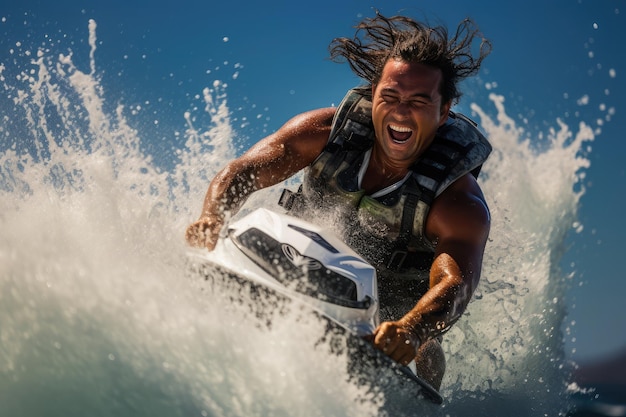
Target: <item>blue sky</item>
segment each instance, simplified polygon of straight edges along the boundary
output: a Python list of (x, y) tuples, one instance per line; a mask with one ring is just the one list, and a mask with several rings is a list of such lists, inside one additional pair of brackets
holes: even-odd
[[(569, 316), (576, 321), (576, 358), (591, 359), (626, 347), (626, 274), (620, 261), (626, 224), (621, 214), (626, 192), (624, 122), (621, 115), (626, 91), (626, 55), (617, 42), (626, 39), (626, 2), (615, 0), (534, 0), (510, 3), (498, 1), (429, 1), (387, 0), (378, 2), (357, 0), (303, 2), (287, 1), (180, 1), (175, 3), (160, 1), (81, 1), (77, 0), (4, 2), (0, 7), (0, 38), (62, 45), (73, 50), (75, 63), (88, 69), (87, 20), (93, 18), (98, 24), (97, 60), (107, 92), (130, 106), (140, 104), (159, 123), (146, 123), (141, 130), (149, 151), (166, 156), (171, 147), (171, 132), (183, 128), (182, 114), (202, 91), (216, 79), (229, 80), (228, 101), (241, 123), (246, 116), (249, 123), (244, 130), (249, 143), (278, 128), (287, 118), (302, 111), (338, 102), (347, 87), (358, 83), (347, 67), (327, 61), (327, 44), (336, 36), (352, 36), (352, 26), (377, 8), (385, 15), (400, 13), (441, 21), (451, 27), (467, 15), (475, 20), (495, 47), (480, 75), (482, 81), (498, 84), (497, 92), (506, 96), (507, 113), (529, 118), (528, 129), (544, 130), (559, 116), (574, 127), (578, 118), (590, 122), (601, 116), (600, 102), (617, 109), (612, 121), (602, 127), (603, 132), (593, 143), (580, 217), (585, 229), (573, 238), (565, 263), (574, 261), (584, 285), (570, 292), (575, 306)], [(461, 109), (472, 101), (487, 102), (483, 90), (477, 98), (470, 90), (463, 99)], [(0, 39), (0, 63), (9, 59), (8, 50), (16, 46)], [(590, 104), (581, 107), (575, 100), (587, 94)]]

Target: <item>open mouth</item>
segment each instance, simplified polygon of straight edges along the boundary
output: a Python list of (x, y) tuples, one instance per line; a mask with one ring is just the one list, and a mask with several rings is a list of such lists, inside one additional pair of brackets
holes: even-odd
[(409, 140), (413, 133), (412, 129), (402, 126), (394, 125), (390, 124), (387, 128), (390, 136), (394, 142), (400, 144), (404, 143)]

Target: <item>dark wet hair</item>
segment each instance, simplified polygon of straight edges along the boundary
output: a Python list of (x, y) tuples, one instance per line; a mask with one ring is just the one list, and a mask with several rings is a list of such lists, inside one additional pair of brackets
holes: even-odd
[[(459, 24), (454, 34), (451, 38), (446, 27), (440, 26), (431, 27), (426, 24), (404, 16), (386, 17), (377, 12), (375, 18), (366, 18), (356, 26), (357, 30), (353, 39), (345, 38), (334, 38), (329, 47), (331, 60), (338, 62), (348, 62), (355, 74), (372, 84), (378, 84), (385, 64), (391, 59), (398, 59), (411, 63), (421, 63), (439, 68), (442, 72), (443, 79), (440, 91), (444, 104), (449, 101), (456, 103), (461, 95), (457, 84), (462, 80), (477, 73), (483, 60), (491, 51), (491, 43), (484, 37), (472, 20), (466, 19)], [(480, 43), (474, 54), (473, 46), (475, 39), (480, 39)]]

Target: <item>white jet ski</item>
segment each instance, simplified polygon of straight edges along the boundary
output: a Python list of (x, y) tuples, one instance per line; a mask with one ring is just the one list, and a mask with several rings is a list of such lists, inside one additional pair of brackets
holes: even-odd
[[(247, 288), (260, 303), (267, 302), (268, 294), (273, 300), (281, 299), (302, 304), (326, 320), (334, 332), (338, 330), (348, 338), (351, 359), (357, 359), (352, 365), (359, 372), (368, 367), (392, 369), (404, 383), (408, 383), (417, 388), (417, 394), (437, 404), (442, 404), (442, 397), (434, 388), (408, 368), (397, 363), (364, 340), (364, 336), (371, 335), (379, 323), (376, 269), (344, 243), (332, 232), (295, 217), (260, 208), (229, 224), (214, 251), (210, 253), (204, 250), (191, 251), (189, 255), (190, 266), (194, 274), (199, 274), (212, 281), (222, 279), (226, 283)], [(276, 311), (271, 305), (269, 310)]]

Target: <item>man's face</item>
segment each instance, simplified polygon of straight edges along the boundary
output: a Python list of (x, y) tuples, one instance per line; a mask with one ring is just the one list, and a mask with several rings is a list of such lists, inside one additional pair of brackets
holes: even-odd
[(388, 163), (398, 166), (408, 166), (416, 160), (433, 141), (436, 131), (447, 119), (450, 103), (445, 103), (442, 107), (442, 99), (439, 89), (442, 79), (442, 74), (440, 69), (422, 64), (405, 62), (391, 59), (384, 67), (380, 81), (372, 87), (372, 118), (376, 135), (376, 148), (381, 158), (386, 158)]

